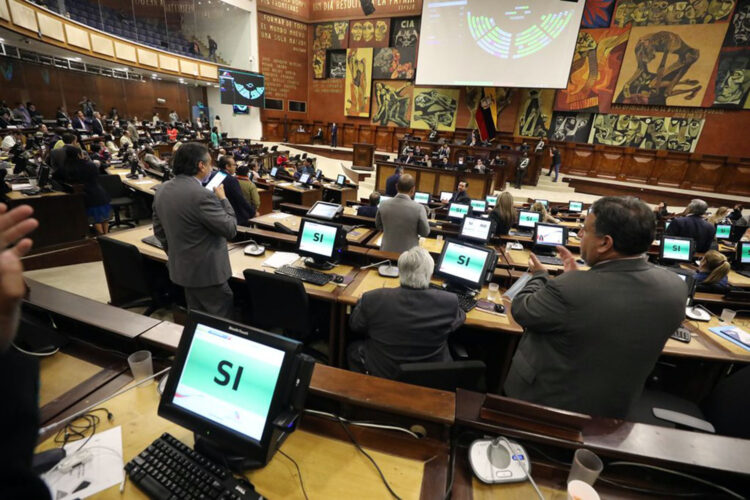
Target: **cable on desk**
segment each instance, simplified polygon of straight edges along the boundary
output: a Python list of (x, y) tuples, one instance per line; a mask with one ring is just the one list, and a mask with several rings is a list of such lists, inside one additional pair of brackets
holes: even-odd
[(293, 463), (296, 468), (298, 475), (299, 481), (305, 500), (308, 500), (308, 496), (306, 492), (301, 472), (299, 466), (296, 461), (282, 450), (278, 448), (278, 452), (280, 453), (289, 460)]
[(351, 421), (343, 417), (331, 413), (309, 409), (304, 409), (304, 412), (316, 415), (325, 416), (335, 420), (342, 420), (348, 424), (361, 427), (373, 428), (398, 431), (405, 433), (417, 439), (421, 439), (422, 436), (420, 436), (416, 433), (408, 429), (400, 427), (385, 424), (381, 424), (359, 421)]
[[(101, 421), (96, 412), (106, 412), (107, 420), (111, 422), (113, 419), (113, 415), (106, 407), (92, 409), (92, 410), (69, 421), (63, 428), (59, 430), (54, 439), (54, 442), (61, 445), (61, 448), (67, 445), (71, 438), (77, 438), (72, 441), (84, 440), (83, 444), (73, 453), (80, 451), (90, 440), (96, 432), (97, 427)], [(80, 424), (76, 423), (80, 420), (84, 421)], [(90, 431), (90, 435), (85, 435)]]
[(391, 495), (397, 500), (402, 500), (394, 491), (386, 479), (383, 473), (373, 458), (364, 450), (356, 439), (351, 432), (342, 418), (337, 416), (339, 422), (345, 431), (349, 438), (358, 450), (366, 457), (367, 457), (374, 466), (379, 474), (381, 479)]
[(21, 348), (12, 341), (12, 346), (17, 350), (22, 353), (30, 356), (39, 357), (48, 357), (53, 355), (59, 352), (60, 348), (56, 348), (51, 351), (45, 352), (34, 352), (25, 350)]

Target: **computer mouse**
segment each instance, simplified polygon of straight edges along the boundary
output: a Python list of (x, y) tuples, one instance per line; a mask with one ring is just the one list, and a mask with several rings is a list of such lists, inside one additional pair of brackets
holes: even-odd
[(343, 283), (344, 279), (344, 277), (340, 275), (334, 275), (333, 280), (333, 282), (338, 284)]
[(583, 259), (579, 258), (577, 260), (576, 258), (576, 263), (584, 265), (585, 263), (585, 261)]
[(495, 304), (494, 308), (495, 312), (502, 314), (506, 313), (505, 312), (505, 306), (502, 304)]
[(257, 256), (263, 255), (265, 252), (265, 247), (256, 243), (251, 243), (244, 247), (244, 252), (246, 255)]

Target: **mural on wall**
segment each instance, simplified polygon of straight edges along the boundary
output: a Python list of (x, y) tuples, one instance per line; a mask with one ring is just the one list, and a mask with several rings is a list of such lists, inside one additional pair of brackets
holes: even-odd
[(551, 122), (554, 101), (555, 91), (548, 89), (523, 89), (521, 96), (521, 103), (515, 129), (515, 136), (534, 137), (547, 136)]
[(580, 30), (577, 41), (567, 88), (556, 93), (555, 110), (566, 111), (594, 111), (605, 112), (609, 111), (628, 39), (629, 28), (612, 28), (595, 30)]
[(365, 20), (355, 20), (350, 22), (349, 34), (349, 48), (368, 47), (387, 47), (389, 43), (390, 23), (390, 19), (367, 19)]
[(312, 56), (313, 78), (317, 79), (321, 79), (325, 78), (326, 74), (326, 50), (312, 50)]
[(552, 119), (552, 124), (549, 133), (549, 138), (555, 141), (578, 142), (584, 143), (588, 141), (590, 131), (591, 127), (592, 117), (591, 113), (577, 113), (555, 112)]
[(615, 5), (615, 0), (586, 0), (586, 2), (582, 18), (581, 25), (582, 28), (604, 28), (610, 26), (611, 20)]
[(416, 70), (416, 47), (392, 47), (375, 49), (373, 63), (373, 77), (376, 79), (414, 79)]
[(688, 25), (713, 23), (726, 21), (733, 10), (736, 0), (653, 0), (649, 1), (639, 0), (618, 0), (614, 16), (614, 26), (625, 26)]
[(409, 127), (411, 118), (413, 90), (414, 90), (412, 82), (394, 81), (375, 81), (373, 94), (374, 98), (372, 112), (372, 123), (381, 126), (386, 126)]
[(465, 105), (469, 112), (469, 117), (468, 121), (464, 126), (472, 129), (479, 128), (481, 136), (482, 130), (477, 124), (478, 110), (481, 114), (481, 120), (483, 120), (488, 131), (491, 134), (492, 129), (497, 130), (501, 114), (506, 108), (510, 104), (514, 89), (502, 87), (465, 87), (464, 97)]
[(742, 50), (727, 50), (722, 52), (719, 58), (711, 106), (716, 107), (750, 109), (750, 103), (750, 54), (750, 49)]
[(327, 63), (326, 78), (341, 79), (346, 78), (346, 50), (336, 50), (334, 51), (327, 51), (326, 59)]
[(356, 48), (354, 49), (347, 49), (346, 56), (345, 110), (345, 115), (349, 116), (364, 117), (370, 117), (370, 106), (372, 74), (373, 48)]
[(349, 25), (348, 21), (341, 21), (339, 22), (332, 22), (315, 24), (314, 29), (313, 50), (328, 49), (342, 49), (348, 47), (348, 29)]
[(421, 21), (421, 17), (407, 17), (405, 18), (393, 18), (391, 24), (390, 47), (415, 47), (418, 45)]
[(729, 24), (728, 29), (724, 43), (724, 47), (743, 47), (750, 46), (750, 0), (740, 0)]
[(435, 129), (441, 131), (455, 131), (459, 93), (459, 89), (443, 88), (427, 88), (423, 87), (419, 88), (414, 87), (414, 94), (411, 120), (410, 124), (412, 128), (430, 130)]
[(694, 152), (704, 123), (704, 119), (683, 118), (606, 114), (597, 114), (593, 121), (588, 142), (593, 144), (686, 152)]
[(652, 26), (632, 28), (623, 63), (620, 71), (615, 93), (617, 103), (670, 106), (700, 106), (712, 73), (727, 27), (727, 23), (686, 26)]

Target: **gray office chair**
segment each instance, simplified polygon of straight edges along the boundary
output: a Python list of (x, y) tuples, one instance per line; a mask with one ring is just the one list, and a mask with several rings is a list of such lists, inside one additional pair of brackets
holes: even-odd
[(397, 381), (448, 391), (454, 391), (459, 388), (481, 392), (485, 392), (486, 388), (485, 378), (486, 366), (483, 361), (475, 360), (465, 361), (431, 362), (421, 363), (409, 363), (399, 365), (399, 372), (396, 378)]
[(132, 215), (134, 212), (133, 208), (135, 201), (133, 194), (129, 189), (122, 181), (119, 175), (114, 174), (112, 175), (99, 175), (98, 181), (109, 195), (111, 199), (110, 204), (113, 210), (115, 221), (110, 225), (113, 227), (123, 226), (136, 227), (138, 220), (134, 216), (132, 220), (122, 219), (120, 213), (121, 209), (128, 207)]

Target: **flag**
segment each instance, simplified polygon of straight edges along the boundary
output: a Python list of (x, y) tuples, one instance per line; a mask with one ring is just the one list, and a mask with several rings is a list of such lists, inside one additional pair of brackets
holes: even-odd
[(482, 96), (475, 112), (475, 118), (480, 136), (483, 141), (491, 140), (496, 136), (496, 130), (493, 108), (497, 109), (494, 97), (494, 89), (488, 89), (482, 88)]

